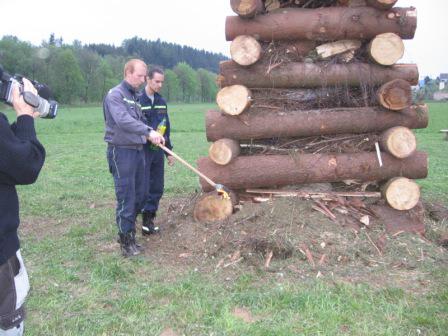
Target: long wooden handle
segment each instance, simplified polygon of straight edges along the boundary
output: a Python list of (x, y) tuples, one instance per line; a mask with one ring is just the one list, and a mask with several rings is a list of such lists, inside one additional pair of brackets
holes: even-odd
[(192, 166), (187, 162), (175, 153), (163, 145), (159, 143), (159, 147), (170, 155), (174, 157), (179, 161), (186, 166), (195, 173), (201, 177), (213, 187), (216, 187), (216, 183)]

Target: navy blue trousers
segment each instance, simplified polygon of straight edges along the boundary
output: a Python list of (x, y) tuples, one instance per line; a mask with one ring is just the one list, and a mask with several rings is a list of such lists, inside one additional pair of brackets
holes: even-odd
[(159, 149), (155, 150), (150, 150), (149, 145), (145, 145), (144, 151), (145, 153), (145, 199), (142, 211), (156, 213), (158, 209), (159, 202), (163, 194), (164, 188), (164, 166), (165, 156), (163, 150)]
[(116, 222), (120, 233), (126, 233), (135, 229), (135, 225), (136, 217), (142, 206), (144, 198), (144, 176), (145, 166), (144, 151), (142, 150), (123, 148), (109, 145), (107, 151), (107, 157), (110, 171), (114, 178), (115, 192), (117, 201), (116, 216)]

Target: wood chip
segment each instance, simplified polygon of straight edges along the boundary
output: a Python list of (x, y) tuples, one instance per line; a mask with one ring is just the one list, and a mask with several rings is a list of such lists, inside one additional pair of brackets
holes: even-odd
[(269, 268), (271, 260), (272, 260), (273, 255), (273, 251), (269, 251), (266, 257), (266, 258), (264, 266), (265, 268)]

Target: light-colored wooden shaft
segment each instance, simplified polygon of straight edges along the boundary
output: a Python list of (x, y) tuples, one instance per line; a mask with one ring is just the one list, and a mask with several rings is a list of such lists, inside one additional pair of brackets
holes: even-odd
[(201, 177), (214, 188), (216, 187), (216, 183), (202, 173), (187, 162), (178, 155), (163, 145), (159, 143), (159, 147), (170, 155), (174, 157), (183, 164), (195, 173)]

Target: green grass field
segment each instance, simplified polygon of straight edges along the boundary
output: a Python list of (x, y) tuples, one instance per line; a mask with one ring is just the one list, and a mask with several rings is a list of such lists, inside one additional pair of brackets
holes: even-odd
[[(21, 235), (23, 252), (31, 277), (32, 290), (28, 302), (28, 314), (26, 335), (159, 335), (168, 327), (180, 335), (444, 335), (448, 329), (448, 295), (447, 268), (426, 270), (433, 276), (431, 291), (414, 292), (395, 287), (385, 287), (316, 279), (283, 279), (276, 274), (253, 271), (242, 272), (229, 279), (224, 278), (218, 273), (201, 273), (192, 268), (175, 269), (154, 264), (150, 258), (122, 259), (114, 243), (115, 235), (113, 203), (114, 199), (113, 182), (107, 168), (103, 138), (103, 117), (100, 107), (84, 108), (62, 108), (56, 120), (37, 120), (38, 134), (47, 151), (47, 160), (38, 182), (31, 186), (19, 187), (22, 220)], [(427, 179), (420, 181), (425, 198), (447, 202), (448, 179), (448, 143), (438, 131), (448, 127), (448, 104), (431, 103), (430, 108), (431, 123), (427, 129), (416, 131), (420, 148), (430, 154), (430, 171)], [(188, 161), (194, 163), (199, 156), (206, 155), (208, 147), (204, 129), (204, 112), (214, 105), (170, 105), (170, 113), (174, 150)], [(178, 163), (174, 168), (167, 168), (166, 185), (166, 197), (189, 194), (198, 188), (198, 178)], [(234, 307), (245, 307), (254, 315), (254, 323), (247, 323), (233, 315)], [(9, 112), (9, 120), (14, 116)]]

